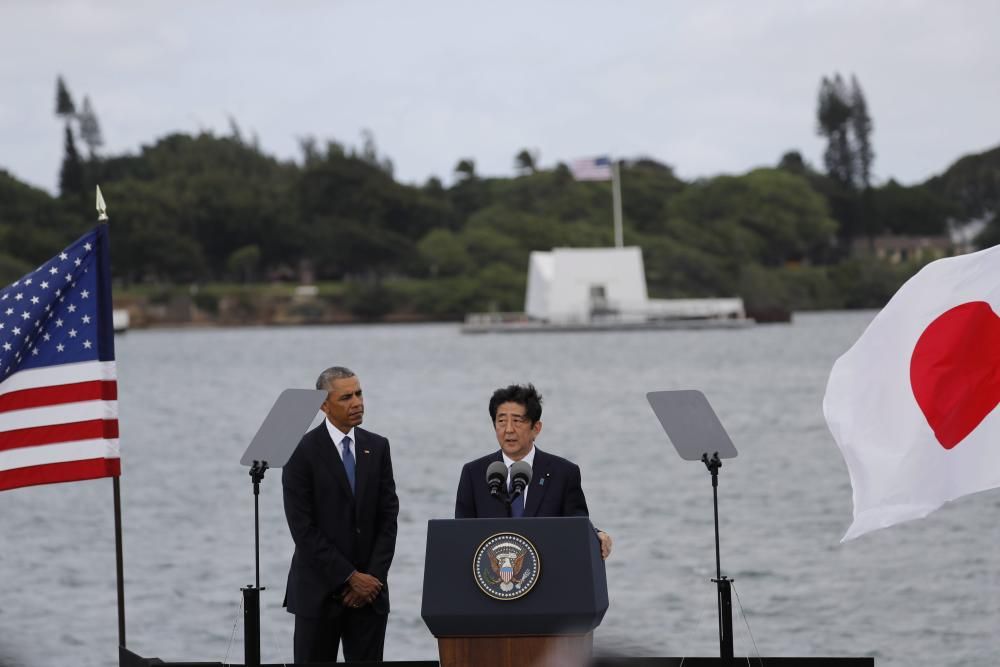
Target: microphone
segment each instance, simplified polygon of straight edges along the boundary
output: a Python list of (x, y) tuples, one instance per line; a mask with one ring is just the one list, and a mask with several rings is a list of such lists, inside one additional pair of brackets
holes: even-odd
[(512, 499), (523, 493), (530, 483), (532, 476), (532, 466), (525, 461), (521, 460), (514, 463), (510, 468), (511, 482), (511, 494), (510, 498)]
[(501, 491), (504, 487), (506, 483), (507, 473), (507, 466), (501, 461), (495, 461), (488, 466), (486, 475), (486, 479), (490, 492), (491, 496), (498, 498), (502, 498)]

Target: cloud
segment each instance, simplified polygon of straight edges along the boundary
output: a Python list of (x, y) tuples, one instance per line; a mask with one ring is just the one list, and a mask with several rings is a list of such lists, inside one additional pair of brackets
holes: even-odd
[(514, 154), (523, 147), (540, 148), (544, 165), (602, 151), (622, 156), (648, 155), (673, 165), (687, 178), (774, 164), (785, 150), (796, 149), (818, 164), (823, 146), (814, 129), (819, 77), (837, 72), (859, 76), (873, 117), (877, 175), (913, 183), (940, 171), (961, 154), (998, 144), (995, 120), (1000, 114), (1000, 51), (992, 31), (1000, 22), (1000, 4), (985, 1), (956, 3), (766, 2), (753, 3), (567, 2), (528, 3), (404, 2), (253, 4), (224, 1), (200, 4), (55, 1), (6, 5), (0, 37), (9, 52), (25, 55), (0, 62), (5, 94), (0, 102), (0, 166), (35, 184), (54, 190), (62, 151), (61, 127), (53, 114), (55, 77), (62, 73), (78, 101), (89, 94), (102, 124), (108, 153), (133, 152), (169, 132), (228, 131), (229, 115), (261, 139), (263, 149), (284, 158), (296, 157), (301, 135), (358, 143), (361, 128), (370, 128), (402, 180), (420, 183), (432, 174), (447, 178), (460, 157), (474, 157), (482, 173), (511, 174)]

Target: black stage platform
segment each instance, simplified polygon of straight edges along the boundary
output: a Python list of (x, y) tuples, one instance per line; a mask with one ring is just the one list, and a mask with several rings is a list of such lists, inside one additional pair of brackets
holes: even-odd
[[(810, 658), (796, 657), (740, 657), (728, 659), (708, 657), (595, 657), (588, 667), (746, 667), (840, 667), (874, 667), (874, 657), (814, 657)], [(166, 662), (156, 658), (144, 658), (126, 649), (120, 649), (120, 667), (243, 667), (241, 663), (229, 663), (196, 661)], [(353, 664), (370, 666), (383, 665), (387, 667), (439, 667), (437, 660), (397, 661), (354, 663), (309, 663), (314, 667), (332, 667), (336, 665)], [(298, 667), (293, 663), (268, 663), (260, 667)]]

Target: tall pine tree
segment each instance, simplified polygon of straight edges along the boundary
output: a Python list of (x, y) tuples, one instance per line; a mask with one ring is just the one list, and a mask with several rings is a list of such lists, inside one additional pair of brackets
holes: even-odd
[(855, 145), (854, 149), (857, 165), (857, 173), (862, 187), (866, 189), (871, 187), (871, 172), (874, 159), (874, 150), (871, 143), (873, 124), (867, 109), (867, 104), (862, 90), (856, 76), (852, 75), (851, 82), (851, 125)]
[(856, 76), (851, 75), (851, 86), (847, 86), (840, 74), (836, 73), (832, 78), (822, 77), (817, 108), (817, 132), (828, 140), (824, 160), (828, 176), (838, 186), (827, 195), (834, 216), (840, 224), (840, 236), (846, 243), (862, 235), (872, 236), (877, 230), (871, 225), (872, 169), (875, 155), (871, 139), (873, 125), (861, 87)]
[(855, 162), (850, 137), (850, 124), (852, 116), (851, 102), (847, 88), (840, 75), (836, 74), (832, 80), (824, 76), (821, 82), (817, 115), (818, 123), (817, 132), (827, 139), (827, 147), (824, 156), (824, 162), (828, 175), (845, 188), (853, 189), (856, 175)]
[(89, 96), (85, 96), (83, 100), (82, 108), (78, 116), (80, 136), (83, 142), (87, 145), (91, 161), (96, 158), (98, 149), (104, 144), (103, 138), (98, 120), (89, 100)]
[(824, 76), (821, 81), (817, 113), (817, 133), (827, 139), (827, 147), (823, 157), (828, 175), (842, 186), (852, 191), (871, 187), (872, 169), (875, 155), (871, 140), (873, 125), (864, 95), (856, 76), (851, 76), (851, 86), (847, 85), (838, 72), (832, 79)]
[(62, 77), (61, 75), (57, 77), (56, 109), (55, 110), (56, 115), (69, 121), (75, 114), (75, 105)]
[(59, 178), (60, 194), (63, 198), (82, 194), (84, 176), (82, 163), (75, 144), (72, 122), (76, 117), (76, 108), (64, 80), (60, 74), (57, 78), (56, 104), (55, 111), (56, 115), (64, 120), (65, 124), (64, 135), (64, 155)]
[(64, 157), (60, 173), (60, 195), (65, 198), (82, 194), (83, 190), (83, 167), (76, 147), (72, 129), (67, 122), (65, 130), (65, 146)]

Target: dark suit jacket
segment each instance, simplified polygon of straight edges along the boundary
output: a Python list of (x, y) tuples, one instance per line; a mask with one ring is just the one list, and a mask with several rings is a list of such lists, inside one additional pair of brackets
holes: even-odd
[[(397, 532), (398, 499), (395, 489), (388, 439), (360, 428), (355, 427), (356, 494), (352, 494), (343, 463), (324, 422), (304, 435), (282, 473), (284, 509), (295, 547), (288, 577), (285, 602), (289, 612), (306, 616), (319, 616), (324, 600), (341, 592), (347, 579), (355, 570), (375, 576), (384, 584), (393, 558)], [(388, 589), (385, 585), (373, 604), (378, 613), (389, 613)]]
[[(548, 517), (589, 516), (586, 500), (582, 489), (580, 468), (568, 460), (542, 451), (536, 447), (532, 477), (527, 495), (524, 517)], [(502, 453), (498, 450), (494, 453), (468, 463), (462, 469), (456, 499), (455, 518), (500, 518), (510, 516), (509, 511), (505, 504), (490, 495), (486, 480), (486, 471), (490, 463), (502, 460)]]

